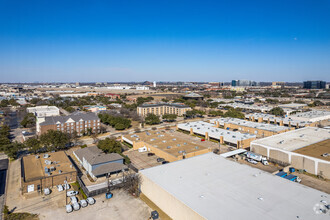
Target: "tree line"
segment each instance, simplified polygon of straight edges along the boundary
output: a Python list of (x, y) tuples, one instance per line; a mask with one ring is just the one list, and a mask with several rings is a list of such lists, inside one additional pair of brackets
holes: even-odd
[(131, 120), (121, 116), (115, 116), (105, 113), (101, 113), (97, 116), (99, 117), (101, 122), (107, 125), (109, 125), (113, 127), (117, 130), (123, 130), (128, 128), (131, 127)]

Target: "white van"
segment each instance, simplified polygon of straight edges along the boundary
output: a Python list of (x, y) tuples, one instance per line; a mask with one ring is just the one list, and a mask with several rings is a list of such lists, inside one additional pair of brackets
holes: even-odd
[(81, 207), (85, 207), (89, 204), (85, 201), (87, 200), (80, 200), (80, 203)]
[(89, 197), (86, 199), (89, 205), (93, 205), (95, 202), (94, 198), (90, 197)]
[(80, 206), (78, 202), (72, 204), (74, 210), (76, 211), (80, 209)]
[(67, 205), (66, 206), (66, 212), (69, 213), (73, 211), (73, 209), (71, 205), (69, 204)]
[(63, 189), (62, 185), (58, 185), (57, 188), (59, 192), (63, 191)]
[(75, 196), (71, 196), (70, 199), (72, 204), (77, 203), (78, 203), (78, 201), (76, 197)]
[(50, 193), (50, 189), (49, 188), (45, 188), (44, 191), (44, 195), (49, 195)]
[(67, 197), (69, 197), (74, 196), (78, 194), (78, 191), (68, 191), (67, 193)]

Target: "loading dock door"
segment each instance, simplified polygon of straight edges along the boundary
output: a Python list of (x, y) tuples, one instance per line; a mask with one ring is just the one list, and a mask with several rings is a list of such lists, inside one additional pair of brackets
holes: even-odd
[(28, 184), (27, 189), (28, 194), (29, 192), (33, 192), (34, 190), (34, 184), (30, 185), (29, 186)]

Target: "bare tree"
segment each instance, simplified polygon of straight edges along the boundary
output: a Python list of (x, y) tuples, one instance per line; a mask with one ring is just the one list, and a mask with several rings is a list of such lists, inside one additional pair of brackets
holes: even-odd
[(93, 138), (93, 142), (94, 144), (98, 142), (98, 137), (97, 139), (98, 134), (96, 133), (92, 133), (91, 136)]
[(138, 196), (140, 195), (140, 192), (139, 187), (142, 182), (141, 176), (138, 174), (134, 174), (136, 175), (129, 175), (125, 176), (124, 181), (124, 186), (123, 188), (128, 192), (133, 195)]

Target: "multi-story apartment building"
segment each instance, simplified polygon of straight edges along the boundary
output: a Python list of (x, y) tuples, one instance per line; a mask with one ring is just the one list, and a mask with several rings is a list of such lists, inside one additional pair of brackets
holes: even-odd
[(84, 134), (83, 133), (88, 131), (88, 129), (91, 129), (92, 133), (99, 133), (100, 131), (100, 121), (98, 117), (95, 113), (75, 113), (65, 116), (54, 116), (41, 118), (37, 118), (36, 128), (37, 132), (37, 135), (41, 135), (45, 133), (49, 130), (56, 130), (72, 134), (76, 131), (78, 135)]
[(180, 116), (184, 115), (187, 111), (191, 110), (191, 108), (181, 103), (154, 103), (152, 104), (148, 103), (137, 107), (137, 111), (138, 115), (143, 116), (145, 116), (151, 113), (156, 115), (173, 114)]

